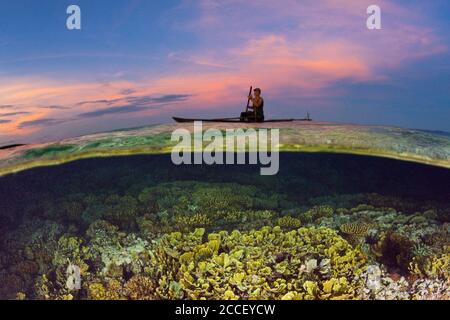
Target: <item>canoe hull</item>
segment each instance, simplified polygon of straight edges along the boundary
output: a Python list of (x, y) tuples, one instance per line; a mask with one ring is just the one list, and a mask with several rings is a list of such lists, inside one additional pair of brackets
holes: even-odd
[(238, 118), (234, 118), (212, 119), (195, 119), (185, 118), (173, 117), (173, 120), (177, 122), (178, 123), (191, 123), (197, 121), (207, 122), (228, 123), (264, 123), (283, 122), (304, 121), (312, 121), (309, 119), (277, 119), (267, 120), (260, 122), (246, 121), (242, 121)]

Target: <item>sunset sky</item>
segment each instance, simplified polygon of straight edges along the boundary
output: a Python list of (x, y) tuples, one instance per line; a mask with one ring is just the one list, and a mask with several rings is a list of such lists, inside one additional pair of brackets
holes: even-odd
[[(171, 121), (171, 116), (231, 117), (239, 115), (246, 103), (249, 85), (261, 87), (266, 103), (266, 118), (303, 117), (308, 110), (315, 120), (392, 125), (413, 128), (450, 131), (450, 2), (446, 0), (425, 1), (377, 0), (199, 0), (195, 1), (105, 0), (0, 0), (0, 144), (43, 142), (90, 133)], [(71, 4), (80, 5), (82, 13), (82, 30), (69, 31), (66, 27), (66, 8)], [(382, 30), (367, 30), (367, 7), (372, 4), (380, 5), (382, 13)]]

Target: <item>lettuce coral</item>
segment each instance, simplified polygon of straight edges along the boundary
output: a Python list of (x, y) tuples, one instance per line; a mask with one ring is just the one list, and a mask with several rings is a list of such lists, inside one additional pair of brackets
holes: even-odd
[[(170, 284), (179, 283), (178, 297), (193, 299), (276, 299), (292, 297), (308, 299), (354, 298), (353, 280), (357, 274), (363, 271), (366, 259), (363, 253), (351, 246), (333, 230), (322, 228), (306, 228), (285, 232), (278, 227), (265, 227), (259, 230), (211, 233), (204, 239), (204, 230), (200, 229), (188, 234), (174, 233), (166, 236), (155, 250), (158, 254), (158, 259), (151, 259), (149, 268), (155, 270), (165, 286), (159, 298), (168, 298)], [(327, 259), (331, 268), (330, 279), (319, 272), (307, 272), (305, 264), (308, 258), (313, 256), (320, 261)], [(169, 269), (161, 267), (161, 260), (169, 265)]]

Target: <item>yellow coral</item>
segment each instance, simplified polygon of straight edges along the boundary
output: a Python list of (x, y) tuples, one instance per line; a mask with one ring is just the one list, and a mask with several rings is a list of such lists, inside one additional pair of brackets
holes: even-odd
[(22, 292), (18, 292), (16, 295), (16, 300), (25, 300), (26, 298), (26, 294)]
[(205, 214), (201, 214), (197, 213), (193, 215), (180, 215), (176, 216), (175, 221), (176, 226), (180, 229), (183, 230), (187, 231), (200, 227), (206, 227), (211, 225), (212, 223), (211, 219)]
[(110, 280), (106, 286), (99, 282), (91, 283), (88, 288), (88, 295), (91, 300), (118, 300), (122, 299), (122, 284), (118, 280)]
[[(166, 298), (175, 297), (193, 299), (290, 299), (322, 299), (351, 298), (354, 294), (352, 279), (365, 269), (365, 256), (360, 250), (351, 246), (333, 230), (326, 228), (303, 228), (286, 232), (278, 226), (263, 228), (246, 232), (233, 231), (231, 234), (224, 231), (207, 235), (207, 240), (203, 240), (203, 228), (189, 234), (169, 236), (172, 240), (172, 248), (156, 249), (161, 255), (149, 261), (154, 265), (148, 268), (157, 271), (153, 274), (160, 279), (155, 292), (157, 298)], [(332, 279), (324, 280), (314, 273), (306, 274), (301, 270), (309, 254), (320, 260), (327, 259)], [(179, 250), (169, 256), (164, 254), (171, 251)], [(169, 289), (171, 282), (176, 290)], [(159, 243), (167, 245), (168, 241)]]
[(367, 235), (370, 229), (371, 229), (375, 226), (373, 224), (363, 223), (345, 223), (347, 224), (342, 224), (340, 227), (341, 232), (345, 235), (346, 238), (351, 244), (356, 245), (362, 243)]
[(434, 255), (422, 258), (416, 256), (410, 264), (410, 272), (416, 275), (420, 276), (435, 277), (439, 277), (445, 279), (450, 279), (450, 254), (444, 253), (440, 255)]
[(300, 219), (289, 216), (285, 216), (278, 219), (276, 224), (282, 227), (283, 228), (292, 229), (296, 229), (300, 227), (301, 226), (301, 222)]
[(373, 226), (372, 224), (362, 223), (347, 223), (341, 225), (340, 229), (343, 233), (351, 235), (360, 236), (365, 237), (366, 236), (368, 232)]
[(91, 283), (89, 286), (89, 298), (92, 300), (105, 300), (107, 299), (106, 290), (102, 283)]
[(135, 300), (155, 300), (155, 284), (151, 278), (144, 276), (138, 275), (133, 277), (124, 285), (125, 293), (130, 299)]

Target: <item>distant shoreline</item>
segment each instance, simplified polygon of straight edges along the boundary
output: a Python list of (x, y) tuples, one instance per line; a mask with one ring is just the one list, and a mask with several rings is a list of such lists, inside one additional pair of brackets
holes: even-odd
[(24, 146), (27, 144), (12, 144), (10, 145), (0, 146), (0, 150), (5, 150), (14, 148)]

